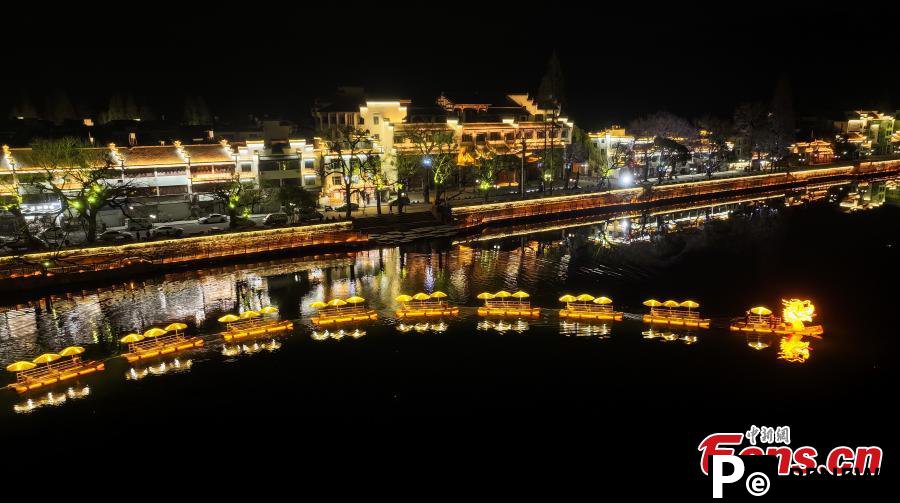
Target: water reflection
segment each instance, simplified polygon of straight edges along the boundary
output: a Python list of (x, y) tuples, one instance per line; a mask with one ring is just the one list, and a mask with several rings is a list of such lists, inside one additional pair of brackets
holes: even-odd
[(170, 374), (185, 372), (189, 371), (193, 365), (193, 359), (174, 358), (154, 364), (130, 368), (125, 374), (126, 380), (137, 381), (145, 378), (149, 376), (160, 376)]
[(267, 342), (256, 341), (239, 344), (224, 344), (222, 349), (221, 354), (227, 358), (232, 358), (242, 356), (249, 356), (264, 351), (272, 352), (276, 351), (282, 347), (281, 343), (275, 339), (272, 339)]
[(656, 339), (662, 342), (679, 342), (686, 345), (692, 345), (697, 343), (699, 339), (695, 332), (691, 330), (681, 330), (668, 328), (662, 329), (652, 326), (648, 329), (641, 332), (644, 339), (652, 340)]
[(778, 358), (793, 363), (805, 363), (810, 357), (810, 352), (812, 348), (809, 341), (805, 341), (803, 335), (792, 335), (790, 336), (782, 337), (779, 343), (779, 347)]
[(320, 330), (313, 330), (311, 334), (311, 338), (316, 341), (325, 341), (330, 339), (337, 340), (341, 340), (345, 338), (358, 339), (366, 335), (366, 331), (357, 327), (358, 328), (350, 328), (346, 329), (342, 328), (333, 330), (329, 329)]
[(567, 336), (588, 337), (594, 337), (600, 339), (608, 339), (611, 335), (613, 326), (609, 323), (591, 323), (566, 321), (560, 320), (560, 334)]
[(504, 319), (495, 319), (491, 320), (482, 320), (477, 323), (476, 329), (480, 331), (493, 331), (502, 334), (509, 332), (522, 333), (528, 331), (530, 327), (529, 322), (521, 319), (514, 319), (510, 320)]
[(396, 327), (396, 330), (401, 333), (408, 333), (412, 331), (419, 333), (424, 333), (428, 332), (433, 333), (441, 333), (446, 332), (448, 328), (448, 324), (442, 320), (429, 322), (407, 323), (400, 322)]
[(17, 413), (30, 413), (43, 407), (64, 405), (68, 401), (81, 399), (90, 395), (91, 391), (89, 386), (81, 387), (69, 387), (66, 392), (50, 392), (29, 398), (20, 403), (14, 405), (13, 410)]

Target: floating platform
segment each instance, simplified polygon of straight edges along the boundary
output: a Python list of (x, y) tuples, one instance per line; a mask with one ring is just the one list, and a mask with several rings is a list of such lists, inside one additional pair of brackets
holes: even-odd
[(459, 307), (455, 306), (425, 307), (416, 307), (410, 306), (396, 310), (396, 317), (403, 319), (410, 318), (433, 317), (456, 316), (459, 314)]
[(767, 323), (758, 323), (736, 320), (731, 323), (729, 327), (731, 331), (750, 332), (754, 333), (784, 335), (818, 336), (824, 333), (824, 328), (820, 325), (805, 326), (802, 331), (794, 329), (791, 325), (783, 323), (777, 323), (773, 324)]
[(540, 307), (522, 306), (524, 307), (479, 307), (476, 313), (480, 316), (516, 317), (540, 317)]
[(585, 320), (597, 320), (620, 321), (623, 319), (623, 312), (607, 311), (574, 310), (570, 309), (561, 309), (558, 315), (562, 318)]
[(134, 362), (171, 354), (181, 351), (204, 346), (204, 341), (199, 337), (179, 337), (175, 340), (167, 341), (157, 345), (149, 346), (133, 346), (131, 352), (123, 353), (122, 356), (129, 362)]
[(705, 319), (689, 317), (671, 316), (667, 316), (656, 314), (644, 314), (642, 318), (643, 322), (647, 323), (674, 326), (679, 326), (699, 328), (709, 328), (710, 324), (710, 319)]
[(8, 385), (8, 387), (13, 389), (19, 393), (24, 393), (53, 385), (60, 382), (91, 374), (105, 369), (105, 363), (96, 361), (77, 361), (72, 365), (56, 365), (52, 367), (39, 367), (29, 371), (20, 373), (17, 377), (17, 382)]
[(293, 329), (293, 323), (289, 320), (266, 320), (267, 322), (248, 325), (236, 325), (221, 333), (223, 339), (227, 342), (238, 341), (257, 337)]
[(374, 309), (368, 309), (369, 310), (339, 312), (337, 313), (327, 313), (321, 312), (315, 315), (310, 318), (314, 326), (328, 326), (338, 324), (354, 322), (361, 322), (375, 320), (379, 317)]

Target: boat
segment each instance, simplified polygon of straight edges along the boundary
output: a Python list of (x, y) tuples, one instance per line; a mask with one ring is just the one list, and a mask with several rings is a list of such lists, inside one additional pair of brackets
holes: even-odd
[(459, 314), (459, 307), (450, 304), (444, 300), (448, 295), (441, 291), (436, 291), (430, 294), (421, 292), (412, 296), (406, 295), (399, 295), (395, 300), (401, 304), (400, 308), (396, 310), (397, 317), (401, 319), (412, 318), (455, 316)]
[(477, 313), (481, 316), (493, 316), (536, 317), (540, 317), (540, 308), (531, 306), (528, 293), (521, 291), (510, 293), (502, 290), (495, 293), (484, 292), (478, 295), (477, 298), (485, 301), (484, 306), (478, 308)]
[(121, 355), (129, 362), (134, 362), (171, 354), (181, 351), (204, 346), (204, 342), (202, 338), (194, 336), (189, 337), (184, 334), (187, 325), (183, 323), (173, 323), (164, 328), (152, 328), (143, 333), (131, 333), (121, 338), (120, 343), (127, 344), (128, 351)]
[(733, 331), (783, 335), (818, 336), (824, 332), (822, 325), (806, 325), (805, 323), (811, 322), (816, 313), (814, 304), (809, 300), (790, 299), (786, 300), (782, 299), (783, 309), (782, 316), (776, 316), (771, 310), (764, 306), (757, 306), (748, 310), (743, 318), (733, 320), (729, 328)]
[(88, 361), (82, 360), (80, 355), (84, 352), (84, 348), (79, 346), (70, 346), (57, 353), (46, 353), (39, 356), (30, 361), (19, 361), (6, 366), (7, 370), (16, 374), (16, 381), (6, 386), (13, 389), (19, 393), (23, 393), (53, 385), (57, 383), (70, 380), (104, 370), (106, 365), (102, 362), (90, 360)]
[(582, 294), (577, 296), (567, 295), (560, 297), (559, 301), (567, 304), (565, 309), (560, 310), (559, 315), (562, 318), (592, 320), (608, 320), (621, 321), (623, 317), (623, 312), (614, 311), (612, 304), (612, 299), (603, 296), (595, 297), (589, 294)]
[(253, 338), (293, 329), (293, 323), (289, 320), (281, 320), (277, 317), (278, 309), (273, 306), (268, 306), (256, 311), (245, 311), (239, 315), (227, 314), (217, 319), (219, 322), (225, 324), (225, 331), (219, 333), (226, 342), (230, 342)]
[(322, 326), (353, 322), (360, 322), (376, 320), (378, 316), (374, 309), (368, 308), (365, 298), (355, 296), (345, 299), (336, 298), (326, 302), (320, 300), (309, 305), (318, 311), (311, 319), (312, 323), (316, 326)]
[(642, 320), (646, 323), (703, 328), (709, 328), (710, 320), (701, 318), (698, 312), (692, 310), (699, 307), (699, 303), (691, 300), (686, 300), (682, 302), (671, 300), (660, 302), (654, 299), (649, 299), (642, 304), (650, 308), (649, 313), (643, 315)]

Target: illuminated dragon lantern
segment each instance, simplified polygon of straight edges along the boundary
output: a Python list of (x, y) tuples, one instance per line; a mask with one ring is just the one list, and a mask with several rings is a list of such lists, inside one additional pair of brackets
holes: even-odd
[(808, 300), (791, 299), (782, 301), (784, 308), (782, 317), (784, 322), (791, 325), (794, 331), (801, 332), (805, 329), (804, 322), (812, 322), (812, 319), (815, 314), (815, 306)]

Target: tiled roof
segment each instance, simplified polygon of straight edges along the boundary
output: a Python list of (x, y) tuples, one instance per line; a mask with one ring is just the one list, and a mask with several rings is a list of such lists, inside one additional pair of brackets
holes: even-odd
[[(183, 165), (187, 163), (179, 154), (175, 145), (164, 145), (160, 146), (139, 146), (128, 148), (118, 147), (118, 154), (125, 159), (125, 167), (148, 166)], [(210, 163), (227, 163), (234, 162), (234, 158), (226, 153), (222, 145), (218, 144), (202, 145), (184, 145), (184, 151), (190, 158), (191, 164)], [(18, 169), (29, 169), (34, 167), (31, 161), (30, 148), (11, 148), (10, 153), (14, 160)], [(108, 158), (110, 152), (108, 148), (97, 147), (89, 149), (98, 153), (97, 157), (104, 160)], [(4, 168), (8, 168), (4, 160), (0, 160)], [(98, 163), (97, 167), (102, 167), (104, 163)]]

